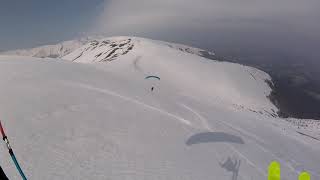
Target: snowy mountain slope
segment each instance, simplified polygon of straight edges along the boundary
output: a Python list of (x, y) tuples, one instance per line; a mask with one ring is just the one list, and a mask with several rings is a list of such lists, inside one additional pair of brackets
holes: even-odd
[[(26, 50), (31, 56), (46, 57), (58, 56), (63, 59), (76, 62), (87, 63), (108, 62), (116, 60), (123, 61), (130, 66), (134, 64), (134, 71), (139, 71), (140, 75), (149, 75), (153, 73), (161, 75), (163, 79), (166, 75), (166, 82), (174, 84), (179, 81), (179, 90), (182, 91), (194, 89), (193, 95), (197, 96), (198, 89), (206, 95), (205, 100), (218, 100), (223, 103), (227, 103), (230, 108), (245, 109), (254, 113), (265, 114), (276, 117), (278, 109), (266, 97), (270, 95), (271, 90), (269, 86), (265, 81), (271, 81), (270, 75), (254, 68), (224, 62), (210, 61), (202, 57), (210, 57), (215, 60), (214, 53), (205, 51), (204, 50), (183, 45), (135, 37), (128, 37), (122, 36), (120, 37), (102, 38), (93, 37), (80, 41), (77, 40), (61, 43), (70, 49), (58, 52), (52, 49), (59, 49), (63, 45), (56, 45), (52, 48), (44, 46), (35, 49), (35, 51)], [(145, 62), (153, 60), (152, 67), (143, 68)], [(176, 66), (181, 66), (186, 71), (177, 71)], [(122, 70), (122, 62), (119, 69)], [(166, 72), (160, 72), (163, 68)], [(19, 52), (15, 50), (12, 54)], [(181, 81), (181, 79), (186, 79), (186, 81)], [(83, 42), (85, 45), (80, 46)], [(34, 55), (35, 52), (39, 53)]]
[[(0, 56), (0, 114), (13, 148), (29, 179), (157, 179), (180, 179), (187, 180), (210, 179), (231, 180), (266, 179), (267, 165), (274, 160), (278, 160), (282, 165), (282, 179), (296, 179), (298, 173), (303, 170), (310, 171), (314, 179), (320, 179), (319, 163), (320, 141), (313, 137), (319, 129), (303, 128), (298, 129), (275, 115), (277, 109), (268, 99), (271, 89), (265, 81), (270, 79), (269, 75), (259, 70), (242, 65), (209, 60), (198, 55), (201, 50), (179, 45), (139, 38), (123, 37), (116, 37), (90, 41), (62, 58), (66, 61), (18, 56)], [(1, 159), (0, 164), (11, 179), (18, 179), (18, 175), (12, 164), (9, 156), (4, 148), (0, 148)], [(162, 80), (144, 79), (149, 75), (159, 76)], [(151, 93), (151, 86), (156, 88)]]
[[(320, 141), (299, 134), (281, 119), (255, 113), (229, 105), (226, 94), (219, 99), (216, 93), (223, 93), (210, 87), (211, 81), (217, 82), (220, 87), (225, 86), (225, 93), (235, 97), (227, 88), (231, 88), (230, 82), (241, 81), (245, 83), (235, 83), (239, 86), (251, 86), (253, 91), (258, 89), (259, 81), (252, 81), (246, 70), (250, 68), (234, 64), (222, 63), (200, 59), (200, 63), (192, 63), (196, 56), (183, 53), (175, 55), (175, 59), (165, 60), (175, 51), (168, 49), (165, 54), (170, 54), (159, 59), (149, 56), (131, 60), (130, 56), (106, 63), (83, 64), (51, 59), (41, 59), (26, 57), (0, 56), (0, 115), (14, 150), (29, 179), (140, 179), (157, 179), (209, 180), (213, 179), (230, 180), (266, 179), (268, 163), (275, 159), (281, 162), (283, 179), (296, 179), (297, 173), (305, 169), (310, 171), (314, 179), (320, 179), (319, 163)], [(0, 148), (1, 166), (11, 179), (20, 179), (5, 148)], [(161, 81), (145, 80), (144, 76), (151, 73), (161, 76)], [(237, 87), (238, 92), (246, 96), (245, 87)], [(256, 103), (266, 103), (264, 94)], [(219, 66), (209, 73), (207, 69), (215, 66)], [(197, 82), (191, 78), (199, 78), (197, 84), (187, 85)], [(164, 52), (154, 51), (161, 57)], [(155, 90), (151, 93), (150, 86), (155, 86)], [(228, 82), (223, 83), (217, 81), (220, 79)], [(169, 68), (174, 68), (182, 73), (174, 71)], [(256, 74), (265, 75), (258, 70)], [(183, 61), (184, 65), (178, 64)], [(223, 72), (218, 70), (224, 68)]]
[(27, 56), (43, 58), (49, 57), (47, 58), (59, 58), (66, 55), (76, 49), (82, 46), (88, 42), (92, 38), (82, 38), (82, 39), (67, 41), (62, 42), (58, 44), (52, 45), (47, 45), (34, 48), (30, 49), (24, 49), (2, 52), (0, 54), (5, 55), (10, 55)]
[(164, 82), (169, 84), (188, 96), (194, 96), (199, 98), (198, 93), (204, 94), (204, 100), (209, 100), (220, 101), (227, 104), (232, 108), (238, 108), (261, 114), (266, 114), (270, 116), (276, 116), (277, 109), (266, 97), (270, 95), (271, 89), (265, 81), (271, 81), (270, 76), (262, 71), (250, 67), (224, 62), (213, 61), (201, 57), (202, 50), (186, 46), (141, 38), (133, 37), (114, 37), (99, 40), (95, 40), (75, 50), (71, 53), (61, 58), (63, 59), (78, 62), (85, 63), (108, 62), (116, 60), (115, 62), (108, 65), (115, 71), (124, 71), (123, 67), (134, 65), (134, 69), (130, 68), (130, 71), (137, 72), (139, 78), (149, 75), (157, 75), (164, 79)]

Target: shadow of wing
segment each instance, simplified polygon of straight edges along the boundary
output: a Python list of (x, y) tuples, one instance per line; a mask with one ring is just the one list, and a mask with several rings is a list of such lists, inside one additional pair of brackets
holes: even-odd
[(241, 137), (226, 133), (222, 132), (202, 132), (204, 133), (199, 133), (191, 136), (186, 142), (186, 143), (188, 146), (196, 144), (205, 143), (223, 142), (230, 143), (244, 144), (244, 142)]

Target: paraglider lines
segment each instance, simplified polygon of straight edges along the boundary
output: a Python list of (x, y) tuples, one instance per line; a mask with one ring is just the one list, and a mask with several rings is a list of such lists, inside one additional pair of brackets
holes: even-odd
[(3, 139), (6, 144), (9, 151), (9, 153), (15, 165), (23, 180), (27, 180), (27, 179), (22, 170), (19, 164), (11, 147), (8, 139), (6, 135), (2, 125), (0, 120), (0, 129)]

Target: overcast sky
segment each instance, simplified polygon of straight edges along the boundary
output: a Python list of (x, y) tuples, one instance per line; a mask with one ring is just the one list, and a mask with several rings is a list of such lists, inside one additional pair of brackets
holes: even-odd
[(237, 27), (250, 24), (265, 28), (273, 28), (269, 25), (280, 25), (285, 26), (293, 31), (305, 33), (316, 33), (311, 29), (320, 27), (319, 23), (317, 23), (320, 13), (320, 0), (227, 0), (160, 0), (107, 0), (104, 4), (104, 10), (101, 14), (100, 18), (97, 23), (97, 28), (104, 32), (111, 32), (111, 34), (124, 33), (144, 33), (153, 32), (155, 34), (168, 29), (176, 30), (178, 29), (183, 31), (186, 28), (190, 30), (194, 30), (205, 29), (209, 31), (215, 28), (237, 28)]
[(320, 41), (320, 0), (314, 0), (184, 0), (64, 0), (30, 0), (26, 1), (16, 0), (1, 0), (0, 13), (0, 49), (10, 49), (40, 45), (92, 34), (103, 34), (107, 36), (122, 35), (132, 35), (182, 43), (200, 47), (205, 49), (232, 52), (246, 52), (256, 53), (265, 52), (292, 54), (307, 56), (311, 58), (318, 58), (315, 54)]
[(253, 53), (277, 51), (285, 54), (290, 53), (300, 55), (305, 55), (309, 54), (315, 50), (315, 46), (319, 47), (320, 37), (320, 0), (207, 0), (113, 0), (109, 0), (104, 2), (104, 10), (97, 19), (91, 32), (100, 33), (104, 33), (108, 36), (117, 35), (135, 35), (188, 44), (212, 50), (245, 51), (253, 51), (255, 49)]

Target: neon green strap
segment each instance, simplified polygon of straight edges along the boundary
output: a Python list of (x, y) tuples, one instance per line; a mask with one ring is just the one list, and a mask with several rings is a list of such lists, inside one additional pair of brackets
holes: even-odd
[(277, 161), (274, 161), (270, 163), (268, 170), (268, 180), (281, 180), (281, 176), (280, 165)]
[(302, 172), (299, 176), (299, 180), (310, 180), (311, 178), (309, 173), (307, 172)]

